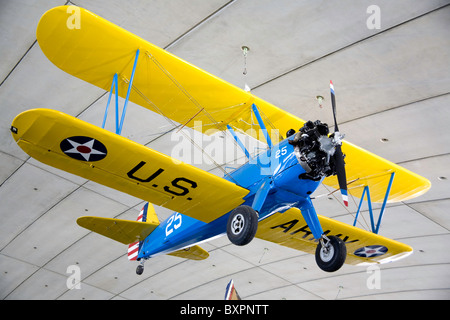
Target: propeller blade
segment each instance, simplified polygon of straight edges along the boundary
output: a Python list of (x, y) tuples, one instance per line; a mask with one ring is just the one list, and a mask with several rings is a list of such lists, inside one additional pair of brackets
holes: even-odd
[(339, 185), (344, 205), (348, 207), (348, 198), (347, 187), (346, 174), (345, 167), (344, 156), (341, 149), (341, 144), (340, 139), (342, 138), (339, 132), (336, 117), (336, 105), (335, 98), (334, 85), (330, 79), (330, 86), (332, 107), (335, 126), (335, 139), (339, 140), (334, 154), (334, 158), (336, 166), (336, 172)]
[(344, 205), (348, 207), (348, 200), (347, 185), (345, 167), (344, 157), (340, 145), (338, 145), (337, 147), (336, 145), (336, 150), (334, 155), (336, 166), (337, 177), (341, 194), (344, 204)]
[(338, 131), (339, 131), (338, 128), (336, 117), (336, 106), (335, 97), (334, 86), (331, 80), (330, 81), (330, 87), (331, 97), (332, 107), (334, 122), (335, 128), (335, 132)]

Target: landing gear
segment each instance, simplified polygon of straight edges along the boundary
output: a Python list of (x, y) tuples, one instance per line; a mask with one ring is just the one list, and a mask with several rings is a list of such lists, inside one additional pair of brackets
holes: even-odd
[(323, 270), (327, 272), (332, 272), (336, 271), (341, 268), (345, 261), (347, 252), (346, 247), (344, 241), (339, 238), (335, 236), (325, 237), (327, 236), (323, 235), (316, 249), (315, 256), (316, 262), (319, 267)]
[(145, 260), (143, 258), (142, 260), (141, 258), (140, 263), (137, 267), (136, 270), (136, 274), (138, 275), (142, 275), (142, 274), (144, 270), (144, 264)]
[(256, 233), (258, 224), (258, 215), (256, 211), (250, 206), (242, 205), (233, 210), (230, 215), (227, 224), (227, 235), (229, 239), (233, 244), (241, 246), (248, 244), (254, 237)]

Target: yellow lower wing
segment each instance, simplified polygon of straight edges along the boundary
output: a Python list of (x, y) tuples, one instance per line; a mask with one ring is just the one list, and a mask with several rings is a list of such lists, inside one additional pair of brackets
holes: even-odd
[(225, 214), (244, 202), (243, 198), (249, 191), (226, 180), (148, 148), (125, 138), (58, 111), (46, 109), (32, 109), (19, 114), (12, 123), (13, 137), (21, 148), (32, 157), (44, 163), (126, 193), (152, 203), (184, 214), (207, 223)]
[[(347, 253), (347, 257), (345, 263), (353, 265), (358, 265), (366, 263), (387, 263), (405, 257), (413, 252), (413, 249), (409, 246), (399, 242), (349, 225), (323, 216), (318, 216), (324, 231), (328, 236), (333, 235), (338, 236), (346, 243)], [(258, 226), (256, 237), (298, 250), (314, 254), (317, 246), (317, 244), (299, 209), (293, 208), (283, 213), (277, 213), (260, 222)]]

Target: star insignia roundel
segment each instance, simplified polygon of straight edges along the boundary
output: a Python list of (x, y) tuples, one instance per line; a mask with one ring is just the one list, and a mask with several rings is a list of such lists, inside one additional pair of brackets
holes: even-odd
[(357, 249), (354, 253), (356, 256), (368, 258), (373, 257), (380, 256), (386, 253), (387, 253), (388, 249), (387, 247), (380, 245), (370, 245), (372, 246), (368, 246)]
[(65, 139), (61, 141), (60, 145), (61, 151), (68, 156), (77, 160), (86, 161), (97, 161), (101, 160), (107, 156), (107, 150), (104, 144), (97, 140), (93, 138), (82, 136), (73, 136)]

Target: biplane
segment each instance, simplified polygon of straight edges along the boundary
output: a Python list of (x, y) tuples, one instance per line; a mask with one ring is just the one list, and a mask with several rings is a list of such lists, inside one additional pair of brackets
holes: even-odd
[[(191, 64), (82, 8), (70, 6), (60, 6), (47, 11), (41, 18), (37, 28), (37, 41), (45, 56), (60, 69), (110, 93), (105, 115), (112, 99), (116, 101), (116, 133), (86, 122), (56, 110), (46, 109), (31, 109), (20, 114), (14, 119), (11, 128), (13, 138), (28, 155), (44, 163), (139, 198), (146, 202), (136, 221), (88, 216), (78, 218), (79, 225), (99, 234), (128, 245), (128, 259), (140, 261), (135, 272), (142, 274), (146, 260), (162, 254), (167, 254), (194, 260), (206, 259), (209, 255), (199, 244), (225, 234), (233, 244), (240, 246), (250, 243), (254, 237), (313, 254), (319, 267), (326, 272), (336, 271), (345, 263), (353, 265), (390, 262), (411, 254), (413, 249), (407, 245), (378, 234), (381, 217), (387, 203), (405, 201), (425, 193), (432, 186), (427, 179), (344, 140), (338, 129), (334, 88), (330, 81), (332, 109), (334, 117), (334, 132), (330, 132), (328, 125), (319, 121), (305, 121)], [(229, 133), (247, 156), (246, 163), (221, 177), (170, 157), (120, 135), (128, 100), (162, 116), (174, 125), (191, 128), (206, 135), (214, 131)], [(368, 200), (372, 230), (366, 231), (355, 226), (361, 203), (352, 226), (318, 214), (313, 205), (313, 194), (321, 183), (341, 192), (343, 201), (347, 206), (348, 196)], [(236, 132), (252, 132), (253, 137), (268, 146), (257, 155), (251, 155)], [(175, 211), (164, 221), (160, 222), (155, 212), (154, 204)], [(371, 202), (383, 203), (377, 222), (373, 217)], [(120, 121), (118, 106), (119, 97), (125, 99)], [(201, 121), (202, 126), (195, 126), (194, 121)], [(68, 23), (76, 18), (79, 24)]]

